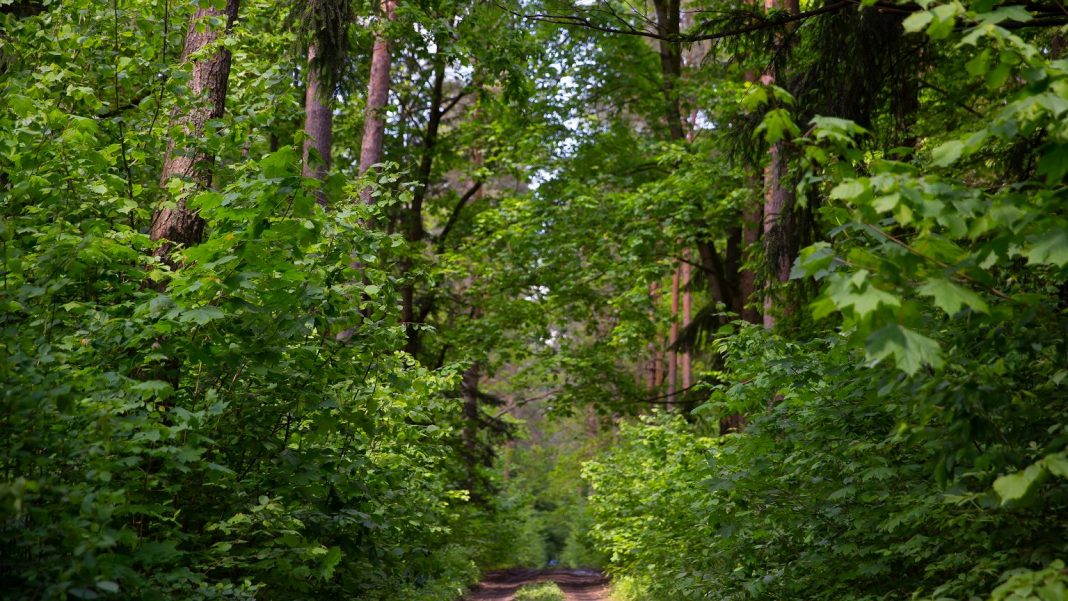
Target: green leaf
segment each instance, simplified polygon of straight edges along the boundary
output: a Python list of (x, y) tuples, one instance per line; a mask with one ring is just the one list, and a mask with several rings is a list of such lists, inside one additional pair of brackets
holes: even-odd
[(1046, 472), (1044, 465), (1040, 462), (1028, 466), (1023, 470), (997, 478), (992, 486), (1001, 499), (1003, 504), (1015, 500), (1023, 498)]
[(909, 33), (915, 33), (924, 29), (933, 19), (933, 13), (926, 11), (920, 11), (912, 14), (902, 22), (905, 31)]
[(975, 77), (985, 76), (989, 68), (989, 64), (990, 54), (989, 50), (983, 50), (966, 63), (965, 67), (969, 74)]
[(932, 297), (935, 304), (951, 317), (955, 315), (965, 306), (982, 313), (989, 313), (989, 308), (986, 302), (977, 294), (971, 290), (943, 278), (930, 278), (918, 290), (921, 295)]
[(1062, 453), (1053, 454), (1049, 455), (1044, 458), (1045, 465), (1051, 474), (1063, 478), (1068, 478), (1068, 453)]
[(945, 143), (932, 150), (932, 165), (944, 167), (951, 165), (959, 159), (964, 148), (964, 143), (958, 140), (954, 140)]
[(833, 271), (835, 256), (833, 248), (827, 242), (818, 242), (801, 250), (791, 269), (790, 279), (801, 279), (807, 277), (813, 277), (817, 279), (821, 279)]
[(96, 581), (96, 588), (102, 591), (110, 593), (118, 593), (120, 589), (119, 585), (112, 581), (106, 580)]
[(1068, 144), (1051, 144), (1046, 146), (1037, 164), (1037, 173), (1045, 175), (1047, 184), (1052, 186), (1060, 182), (1068, 171)]
[(1007, 20), (1019, 22), (1026, 22), (1033, 19), (1033, 15), (1023, 6), (1014, 5), (1012, 6), (1003, 6), (991, 12), (980, 15), (980, 19), (985, 23), (997, 24)]
[(1049, 230), (1038, 236), (1028, 250), (1024, 252), (1029, 264), (1048, 264), (1063, 268), (1068, 262), (1068, 231), (1062, 228)]
[(181, 323), (187, 323), (192, 322), (198, 325), (204, 325), (213, 320), (223, 318), (225, 315), (219, 308), (212, 306), (203, 307), (182, 311), (178, 319)]
[(131, 386), (130, 390), (141, 394), (141, 396), (146, 398), (154, 396), (161, 398), (168, 398), (173, 392), (173, 388), (169, 383), (159, 380), (145, 380)]
[(897, 367), (909, 375), (913, 375), (925, 364), (936, 369), (943, 365), (941, 350), (937, 342), (912, 330), (893, 323), (873, 333), (867, 340), (866, 349), (869, 359), (876, 362), (892, 357)]
[(849, 180), (835, 186), (830, 193), (830, 198), (834, 199), (851, 200), (860, 197), (868, 189), (863, 183), (857, 180)]
[(834, 276), (828, 287), (826, 293), (840, 311), (852, 310), (858, 319), (863, 319), (882, 306), (891, 307), (898, 307), (902, 304), (898, 297), (875, 286), (868, 279), (869, 273), (865, 270), (861, 270), (849, 276)]
[(342, 553), (339, 547), (335, 546), (329, 549), (323, 558), (320, 570), (320, 575), (324, 580), (328, 580), (332, 577), (337, 566), (340, 562), (342, 558)]

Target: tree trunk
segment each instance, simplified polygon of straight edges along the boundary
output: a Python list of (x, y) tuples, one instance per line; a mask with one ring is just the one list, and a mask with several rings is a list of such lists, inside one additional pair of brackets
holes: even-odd
[[(221, 117), (224, 111), (231, 60), (231, 52), (221, 45), (212, 55), (194, 60), (189, 86), (194, 98), (178, 103), (171, 116), (171, 127), (181, 127), (185, 139), (179, 141), (173, 138), (169, 141), (160, 181), (163, 186), (174, 176), (192, 181), (198, 189), (208, 189), (211, 183), (214, 156), (203, 149), (201, 144), (207, 122)], [(157, 256), (167, 258), (174, 244), (189, 246), (200, 242), (203, 234), (204, 222), (195, 212), (188, 210), (184, 200), (179, 199), (174, 206), (161, 207), (155, 212), (150, 229), (150, 238), (155, 241), (166, 240), (156, 252)], [(223, 11), (210, 6), (199, 8), (191, 19), (181, 57), (183, 63), (207, 46), (216, 43), (221, 34), (227, 34), (231, 31), (238, 12), (239, 0), (228, 0)], [(224, 17), (226, 23), (223, 31), (203, 27), (203, 22), (214, 17)]]
[(45, 7), (42, 0), (14, 0), (13, 3), (0, 5), (0, 14), (11, 14), (18, 18), (23, 18), (37, 15), (44, 11)]
[[(648, 348), (650, 354), (647, 373), (648, 374), (647, 387), (648, 391), (653, 392), (657, 390), (662, 380), (661, 370), (662, 368), (660, 350), (657, 342), (658, 336), (654, 335), (653, 340), (649, 341)], [(656, 308), (659, 298), (659, 283), (654, 281), (649, 284), (649, 291), (653, 306), (650, 312), (650, 316), (653, 321), (655, 331), (656, 326)]]
[[(770, 276), (765, 289), (763, 324), (766, 329), (773, 329), (776, 323), (773, 293), (780, 283), (788, 281), (792, 262), (791, 239), (793, 233), (789, 217), (794, 203), (794, 193), (787, 180), (788, 159), (785, 141), (778, 141), (769, 150), (768, 163), (764, 172), (764, 193), (763, 226), (765, 258)], [(785, 9), (793, 15), (799, 12), (798, 0), (765, 0), (765, 7), (768, 11)], [(765, 84), (774, 83), (779, 77), (777, 61), (773, 60), (772, 65), (764, 77)], [(776, 51), (780, 53), (787, 42), (781, 35), (776, 43)]]
[[(678, 81), (681, 75), (681, 49), (677, 41), (670, 39), (659, 39), (659, 50), (662, 74), (662, 86), (665, 99), (665, 115), (668, 125), (671, 141), (678, 141), (684, 139), (684, 133), (678, 91)], [(654, 0), (655, 9), (657, 14), (657, 33), (664, 38), (677, 38), (680, 32), (680, 0)]]
[(787, 164), (783, 142), (778, 142), (769, 149), (769, 162), (765, 171), (765, 198), (763, 216), (763, 236), (765, 255), (769, 273), (769, 280), (764, 300), (763, 324), (766, 329), (773, 329), (776, 324), (774, 294), (774, 290), (780, 284), (788, 281), (792, 259), (790, 250), (792, 230), (789, 213), (794, 205), (794, 192), (785, 181)]
[(680, 266), (676, 266), (672, 279), (671, 300), (671, 319), (667, 377), (668, 381), (666, 402), (669, 409), (674, 406), (676, 399), (678, 372), (678, 353), (675, 346), (678, 340), (679, 328), (678, 320), (679, 302)]
[[(434, 156), (442, 114), (441, 109), (445, 76), (445, 63), (443, 59), (439, 59), (435, 67), (427, 127), (425, 134), (417, 185), (408, 214), (408, 224), (406, 235), (413, 251), (418, 251), (425, 236), (422, 210), (431, 179)], [(414, 303), (414, 285), (409, 282), (402, 288), (402, 319), (407, 328), (406, 351), (414, 356), (420, 350), (420, 339)], [(402, 267), (406, 272), (411, 270), (411, 261), (406, 259)]]
[[(753, 304), (758, 287), (756, 273), (751, 269), (743, 267), (740, 270), (740, 296), (739, 303), (741, 319), (750, 323), (761, 323), (761, 312)], [(762, 205), (754, 202), (751, 207), (743, 211), (742, 242), (743, 262), (749, 256), (760, 242), (762, 231), (763, 211)]]
[[(308, 49), (308, 79), (305, 100), (305, 138), (303, 148), (303, 176), (322, 181), (332, 164), (332, 125), (333, 121), (332, 104), (332, 90), (323, 89), (316, 64), (317, 48), (313, 42)], [(317, 203), (326, 208), (326, 196), (320, 189), (316, 194)]]
[[(690, 326), (692, 322), (692, 291), (690, 286), (691, 278), (691, 271), (692, 267), (688, 261), (690, 258), (690, 252), (688, 248), (684, 252), (684, 260), (681, 264), (681, 276), (683, 289), (682, 308), (682, 325), (684, 329)], [(690, 350), (688, 349), (682, 354), (682, 390), (686, 392), (692, 385), (692, 358)]]
[(461, 384), (461, 395), (463, 400), (462, 411), (464, 422), (462, 434), (462, 442), (464, 449), (464, 458), (466, 470), (466, 487), (473, 495), (476, 490), (479, 479), (478, 471), (480, 463), (478, 446), (479, 416), (480, 409), (478, 389), (481, 375), (478, 363), (473, 363), (462, 373)]
[[(382, 161), (385, 123), (385, 111), (389, 97), (391, 60), (390, 41), (386, 31), (381, 30), (376, 34), (373, 46), (371, 68), (365, 117), (364, 131), (361, 147), (358, 173), (362, 175), (374, 165)], [(383, 28), (395, 19), (396, 0), (381, 0), (381, 8), (385, 22)], [(371, 188), (361, 191), (361, 198), (365, 203), (372, 204)]]
[[(657, 19), (657, 32), (663, 38), (659, 40), (659, 50), (665, 113), (670, 138), (674, 143), (685, 139), (682, 115), (678, 93), (678, 84), (682, 71), (682, 57), (680, 45), (675, 39), (680, 33), (680, 0), (654, 0)], [(667, 370), (665, 375), (662, 360), (662, 338), (658, 336), (656, 342), (651, 343), (653, 350), (653, 367), (651, 375), (654, 384), (653, 389), (658, 389), (666, 375), (668, 382), (667, 404), (669, 408), (673, 403), (677, 385), (677, 352), (673, 347), (669, 350)], [(672, 321), (669, 344), (674, 345), (678, 335), (677, 315), (678, 307), (678, 267), (673, 275), (672, 304)], [(658, 283), (650, 286), (655, 304), (658, 297)]]

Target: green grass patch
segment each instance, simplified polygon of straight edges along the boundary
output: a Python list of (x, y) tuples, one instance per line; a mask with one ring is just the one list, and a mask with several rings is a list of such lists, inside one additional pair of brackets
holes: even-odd
[(554, 582), (543, 582), (535, 584), (525, 585), (518, 590), (514, 599), (516, 601), (565, 601), (565, 597), (561, 589)]

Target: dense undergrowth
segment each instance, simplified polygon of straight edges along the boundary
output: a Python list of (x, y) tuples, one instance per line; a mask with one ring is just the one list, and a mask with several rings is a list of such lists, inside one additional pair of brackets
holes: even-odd
[[(904, 26), (950, 42), (952, 50), (999, 57), (998, 68), (1019, 79), (1011, 94), (986, 106), (987, 118), (966, 120), (951, 132), (932, 136), (927, 153), (901, 160), (855, 143), (868, 133), (845, 120), (815, 118), (807, 135), (797, 140), (807, 158), (801, 187), (820, 194), (821, 240), (801, 251), (791, 277), (815, 280), (820, 290), (789, 326), (772, 333), (738, 322), (717, 332), (712, 347), (722, 360), (709, 377), (710, 400), (697, 407), (689, 420), (662, 414), (622, 428), (618, 446), (587, 466), (596, 538), (607, 552), (626, 599), (1064, 599), (1068, 575), (1063, 570), (1068, 538), (1068, 435), (1066, 283), (1065, 175), (1068, 62), (1054, 60), (998, 23), (1009, 13), (948, 5), (911, 16)], [(995, 89), (991, 64), (977, 57), (968, 63), (968, 76)], [(1008, 148), (1025, 153), (1036, 167), (1010, 180)], [(744, 415), (743, 430), (720, 437), (720, 418)], [(945, 21), (976, 25), (965, 38), (945, 29)]]

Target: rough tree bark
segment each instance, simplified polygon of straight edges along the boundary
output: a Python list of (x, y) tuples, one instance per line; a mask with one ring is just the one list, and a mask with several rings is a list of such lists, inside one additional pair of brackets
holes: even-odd
[[(648, 391), (652, 392), (657, 390), (662, 380), (662, 360), (661, 351), (657, 342), (658, 337), (654, 334), (654, 338), (648, 344), (648, 349), (650, 355), (647, 366), (647, 387)], [(655, 329), (656, 306), (659, 300), (659, 283), (655, 281), (649, 284), (649, 291), (653, 306), (650, 315), (654, 322)]]
[(679, 314), (679, 294), (681, 267), (677, 265), (672, 278), (671, 299), (671, 319), (667, 378), (668, 382), (666, 404), (668, 410), (674, 406), (676, 399), (678, 372), (678, 364), (679, 356), (676, 348), (679, 332), (678, 318)]
[[(390, 87), (391, 56), (390, 41), (386, 31), (381, 30), (376, 34), (372, 52), (371, 69), (366, 107), (364, 132), (361, 147), (358, 171), (361, 175), (382, 160), (385, 123), (385, 109), (387, 105)], [(381, 0), (382, 17), (387, 24), (395, 19), (396, 0)], [(371, 188), (361, 191), (361, 199), (366, 203), (373, 203)]]
[[(199, 147), (208, 121), (220, 118), (224, 111), (231, 60), (231, 52), (221, 46), (208, 55), (201, 56), (203, 50), (215, 44), (221, 37), (231, 31), (238, 12), (239, 0), (228, 0), (223, 10), (209, 6), (199, 8), (191, 19), (181, 57), (182, 62), (193, 61), (189, 88), (194, 98), (190, 101), (178, 103), (171, 116), (171, 126), (181, 128), (183, 139), (169, 141), (160, 181), (163, 186), (173, 177), (179, 177), (192, 181), (198, 189), (210, 188), (214, 155)], [(175, 206), (160, 207), (154, 214), (150, 230), (150, 238), (155, 241), (165, 241), (156, 252), (157, 256), (166, 258), (175, 244), (188, 246), (198, 244), (203, 236), (204, 222), (195, 212), (188, 209), (184, 200), (178, 200)], [(223, 19), (226, 23), (222, 29), (204, 25), (212, 19)]]
[[(304, 177), (323, 180), (332, 163), (332, 127), (333, 123), (332, 100), (332, 90), (324, 89), (316, 63), (318, 47), (313, 43), (308, 47), (308, 77), (305, 98), (305, 138), (303, 148), (303, 164), (302, 173)], [(325, 208), (327, 204), (325, 194), (319, 190), (316, 195), (317, 202)]]
[[(682, 325), (683, 329), (688, 328), (692, 322), (692, 290), (690, 286), (691, 280), (690, 249), (684, 249), (684, 260), (681, 264), (681, 277), (683, 289), (682, 308)], [(682, 390), (688, 390), (692, 385), (692, 356), (690, 350), (686, 349), (682, 356)]]
[[(790, 213), (794, 203), (794, 193), (787, 180), (788, 161), (785, 141), (779, 141), (771, 146), (764, 175), (763, 237), (765, 254), (769, 275), (765, 293), (763, 323), (765, 328), (772, 329), (775, 325), (773, 290), (778, 284), (788, 281), (792, 259), (791, 252), (793, 229), (790, 223)], [(799, 13), (799, 0), (765, 0), (766, 10), (786, 10), (792, 14)], [(781, 75), (778, 71), (778, 60), (773, 60), (763, 79), (765, 84), (774, 83)], [(776, 53), (783, 52), (787, 40), (781, 35), (776, 45)]]

